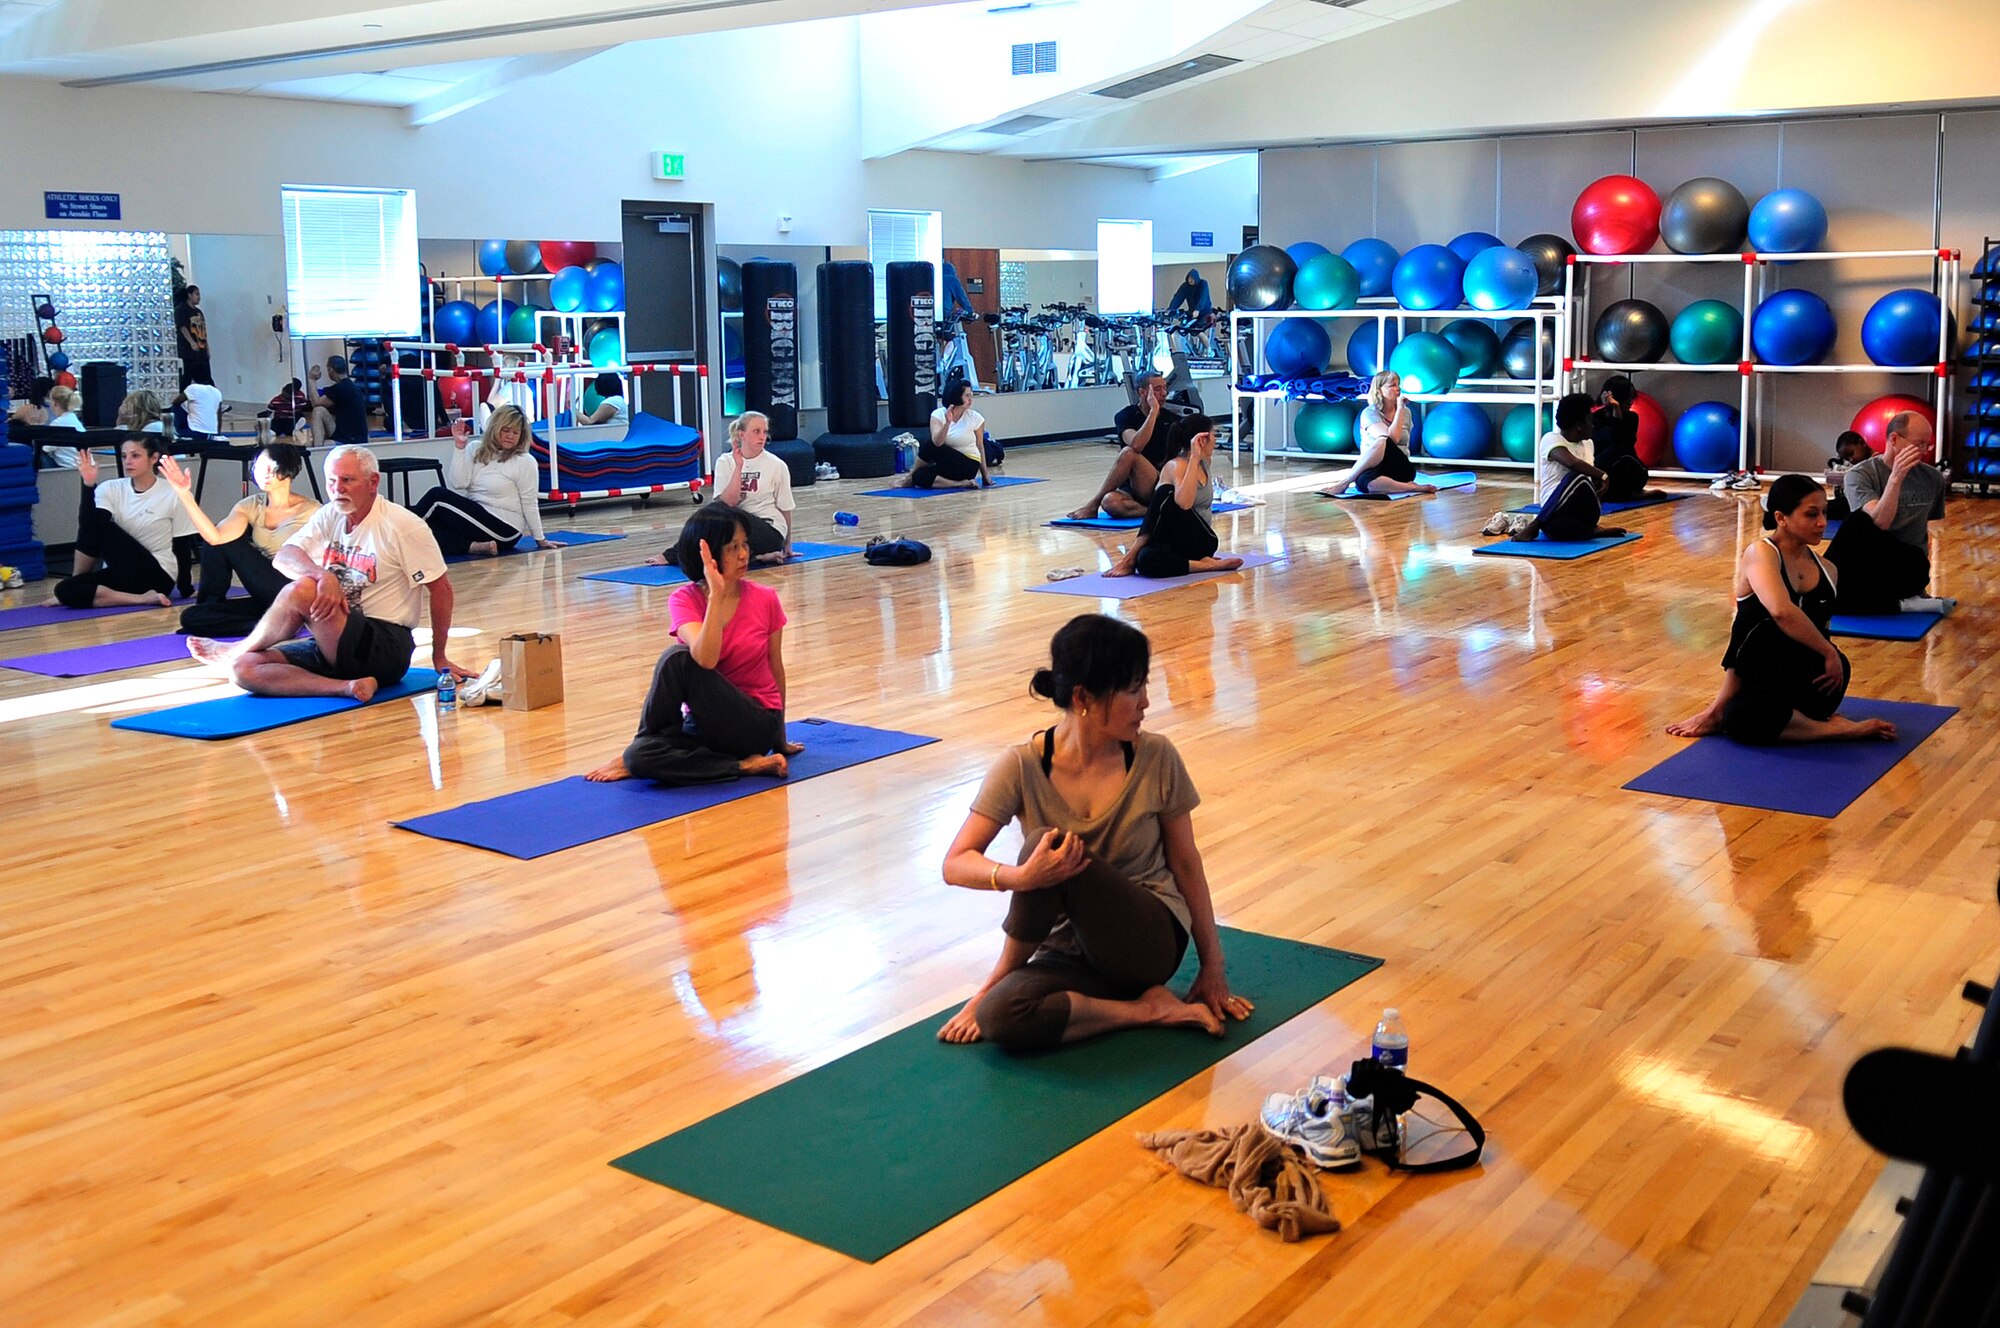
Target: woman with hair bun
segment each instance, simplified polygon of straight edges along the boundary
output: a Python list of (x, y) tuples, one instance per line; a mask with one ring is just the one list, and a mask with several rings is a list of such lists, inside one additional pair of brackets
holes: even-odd
[[(947, 1043), (990, 1041), (1011, 1051), (1038, 1050), (1127, 1027), (1187, 1024), (1219, 1037), (1226, 1018), (1246, 1019), (1253, 1005), (1229, 990), (1209, 889), (1190, 817), (1200, 798), (1171, 742), (1140, 729), (1148, 705), (1149, 641), (1138, 629), (1103, 615), (1072, 618), (1051, 640), (1051, 666), (1035, 672), (1030, 690), (1057, 705), (1058, 723), (1003, 753), (991, 767), (943, 863), (948, 885), (1009, 893), (1001, 957), (973, 997), (938, 1033)], [(1017, 865), (989, 858), (984, 853), (1007, 821), (1019, 819), (1026, 849)], [(1193, 940), (1200, 970), (1185, 1000), (1166, 987)]]
[(1850, 662), (1827, 638), (1836, 598), (1835, 574), (1813, 549), (1826, 534), (1826, 496), (1821, 484), (1807, 476), (1788, 474), (1773, 482), (1762, 524), (1773, 533), (1746, 549), (1737, 575), (1735, 618), (1723, 660), (1724, 680), (1717, 697), (1704, 711), (1667, 729), (1674, 736), (1697, 737), (1719, 732), (1750, 744), (1896, 737), (1893, 725), (1881, 719), (1850, 721), (1837, 714), (1851, 675)]

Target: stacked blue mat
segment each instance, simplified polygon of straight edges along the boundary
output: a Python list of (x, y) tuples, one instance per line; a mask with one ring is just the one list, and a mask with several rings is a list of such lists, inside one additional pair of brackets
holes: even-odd
[(0, 444), (0, 564), (18, 569), (26, 580), (40, 580), (47, 574), (43, 546), (33, 535), (33, 508), (38, 498), (33, 448), (16, 444)]
[(689, 483), (703, 474), (704, 458), (700, 435), (695, 429), (644, 413), (632, 415), (625, 437), (616, 439), (598, 437), (557, 440), (560, 485), (550, 483), (550, 442), (538, 434), (531, 446), (538, 465), (543, 492), (587, 492), (612, 489), (637, 490), (652, 486)]
[(1322, 375), (1245, 374), (1239, 379), (1238, 389), (1247, 392), (1262, 392), (1282, 389), (1290, 399), (1333, 401), (1358, 400), (1366, 396), (1369, 381), (1347, 373), (1331, 373)]

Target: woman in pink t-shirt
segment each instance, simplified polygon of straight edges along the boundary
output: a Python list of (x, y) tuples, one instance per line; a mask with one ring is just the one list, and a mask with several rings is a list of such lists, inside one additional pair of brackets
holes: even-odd
[(747, 526), (738, 510), (713, 504), (697, 512), (683, 528), (676, 549), (678, 565), (690, 580), (669, 599), (670, 630), (675, 641), (659, 659), (635, 738), (620, 757), (585, 776), (596, 783), (638, 777), (670, 785), (721, 782), (751, 773), (783, 778), (788, 772), (787, 757), (804, 749), (785, 738), (786, 678), (782, 655), (782, 631), (786, 618), (775, 591), (743, 578), (751, 557)]

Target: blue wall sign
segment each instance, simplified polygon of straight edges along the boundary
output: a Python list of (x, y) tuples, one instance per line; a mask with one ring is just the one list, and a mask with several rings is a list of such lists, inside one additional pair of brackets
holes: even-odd
[(121, 195), (111, 193), (45, 192), (45, 215), (47, 219), (84, 220), (122, 220)]
[(1197, 232), (1190, 232), (1190, 246), (1196, 248), (1214, 248), (1214, 236), (1212, 232)]

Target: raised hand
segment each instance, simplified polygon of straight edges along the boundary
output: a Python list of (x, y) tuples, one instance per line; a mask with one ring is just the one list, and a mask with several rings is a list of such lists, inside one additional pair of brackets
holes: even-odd
[(704, 541), (699, 544), (707, 593), (712, 603), (725, 592), (727, 586), (727, 578), (717, 563), (712, 552), (707, 543)]
[(193, 482), (184, 469), (173, 456), (163, 454), (159, 461), (158, 469), (161, 476), (176, 491), (183, 493), (190, 491)]
[(466, 448), (471, 438), (471, 425), (461, 416), (450, 421), (451, 436), (455, 449), (462, 450)]
[(93, 487), (99, 482), (100, 474), (98, 463), (93, 453), (87, 448), (79, 448), (77, 456), (77, 468), (83, 485), (87, 488)]

